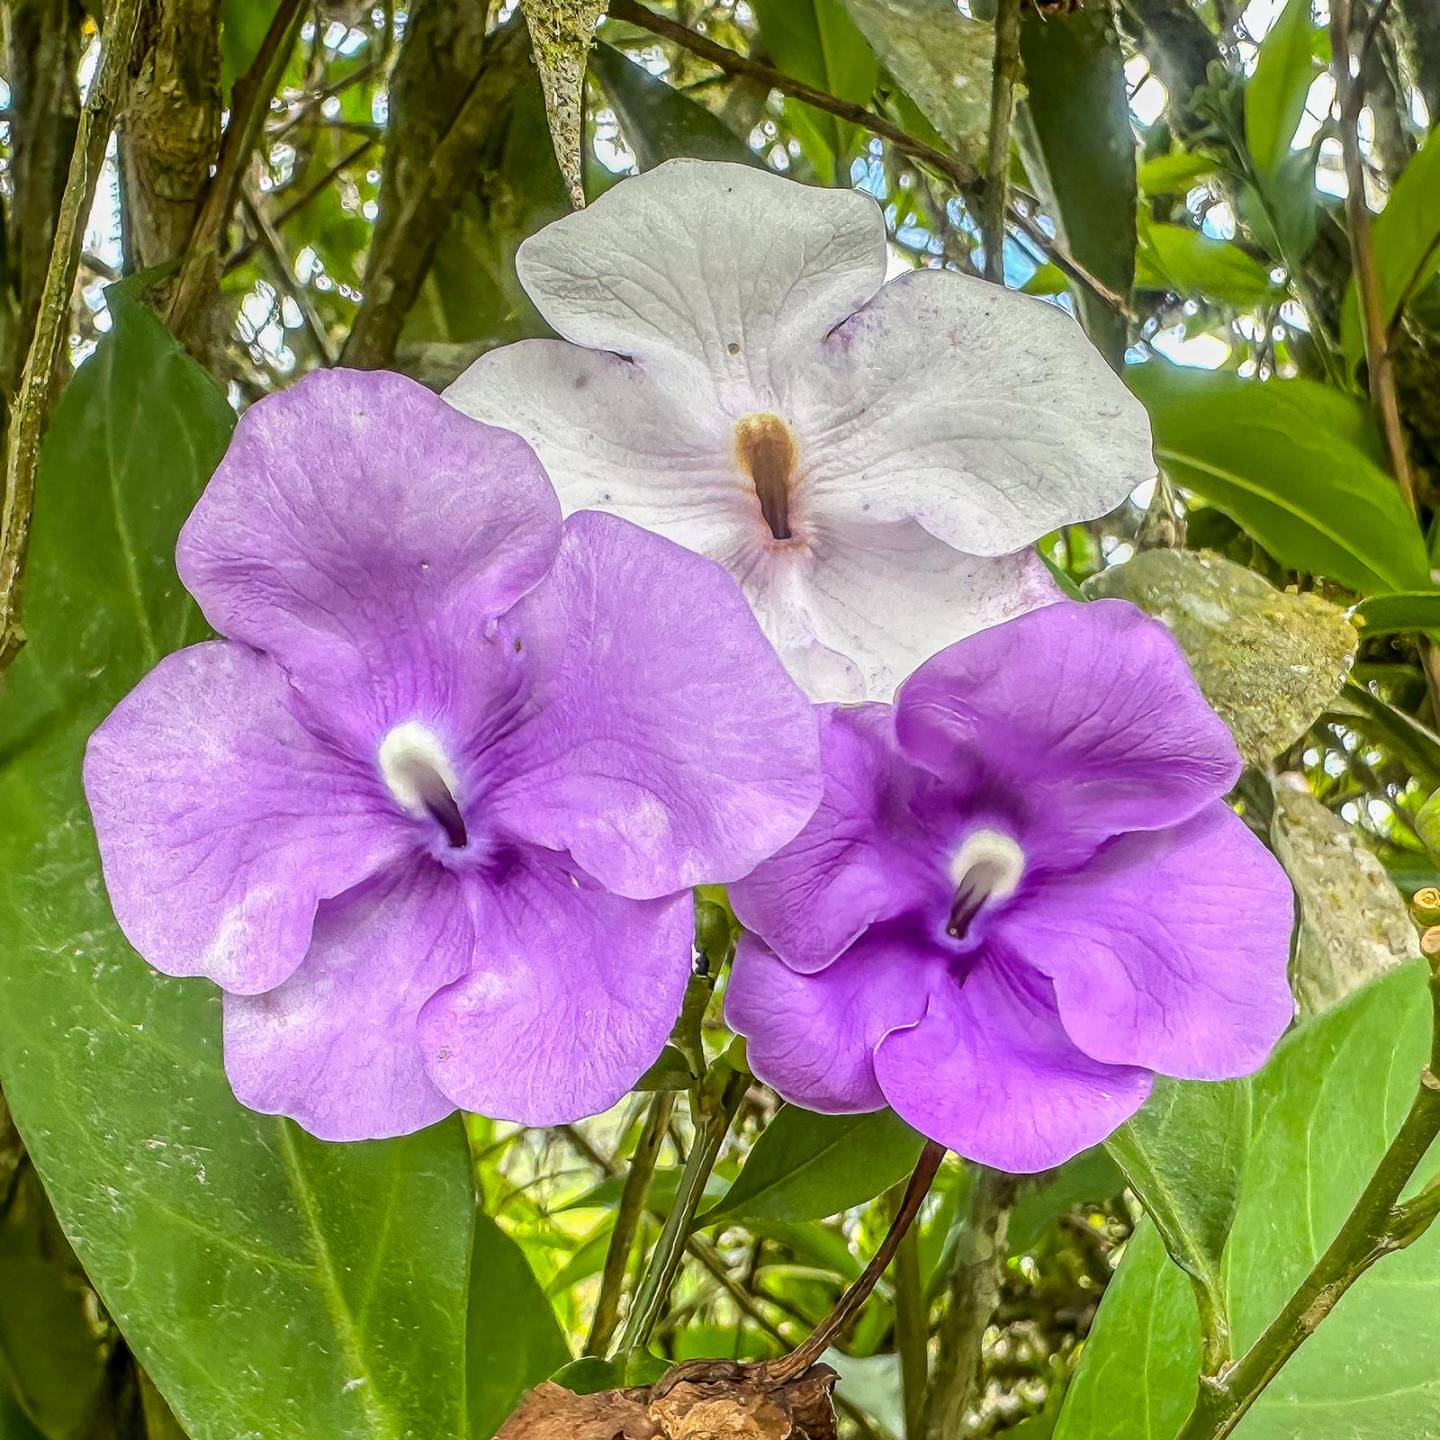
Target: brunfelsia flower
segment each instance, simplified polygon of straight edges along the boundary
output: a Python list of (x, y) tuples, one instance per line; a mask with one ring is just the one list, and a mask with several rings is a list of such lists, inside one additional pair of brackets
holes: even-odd
[(570, 1120), (615, 1102), (659, 1051), (677, 1012), (690, 967), (693, 883), (738, 878), (797, 832), (820, 795), (815, 713), (785, 674), (729, 576), (712, 563), (614, 517), (583, 512), (564, 522), (540, 464), (521, 438), (470, 420), (402, 376), (327, 371), (253, 406), (179, 538), (179, 574), (222, 638), (164, 658), (91, 737), (84, 775), (114, 914), (136, 950), (165, 974), (209, 977), (223, 989), (225, 1063), (238, 1098), (258, 1110), (288, 1114), (325, 1139), (404, 1134), (463, 1107), (533, 1124)]
[(724, 564), (737, 578), (794, 677), (818, 700), (891, 699), (896, 683), (943, 645), (1059, 597), (1039, 558), (1024, 548), (1058, 525), (1105, 513), (1154, 472), (1146, 414), (1061, 309), (946, 270), (921, 270), (886, 283), (886, 232), (879, 205), (859, 192), (806, 186), (748, 166), (677, 160), (620, 183), (595, 203), (528, 238), (518, 251), (519, 278), (542, 314), (564, 339), (520, 342), (482, 356), (445, 397), (479, 419), (514, 427), (537, 448), (567, 511), (589, 508), (620, 514)]
[(1143, 1104), (1155, 1074), (1209, 1080), (1246, 1074), (1261, 1065), (1293, 1014), (1286, 976), (1292, 908), (1289, 885), (1277, 862), (1220, 798), (1238, 776), (1240, 760), (1224, 725), (1204, 702), (1168, 632), (1126, 602), (1047, 606), (947, 648), (902, 684), (895, 705), (829, 708), (821, 737), (826, 793), (812, 821), (790, 845), (731, 890), (736, 913), (748, 928), (728, 990), (727, 1019), (748, 1040), (752, 1069), (789, 1100), (820, 1111), (862, 1111), (888, 1104), (920, 1131), (978, 1162), (1019, 1173), (1049, 1168), (1101, 1139)]

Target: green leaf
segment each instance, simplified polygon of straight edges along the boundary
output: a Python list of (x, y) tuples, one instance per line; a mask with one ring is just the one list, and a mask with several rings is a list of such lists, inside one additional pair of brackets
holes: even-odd
[(1220, 1273), (1221, 1260), (1239, 1200), (1241, 1178), (1250, 1139), (1251, 1091), (1249, 1079), (1216, 1083), (1175, 1081), (1161, 1077), (1144, 1109), (1110, 1136), (1106, 1145), (1159, 1231), (1170, 1256), (1199, 1286), (1216, 1312), (1223, 1315), (1226, 1299)]
[(28, 1419), (12, 1396), (0, 1385), (0, 1440), (46, 1440)]
[(608, 44), (599, 41), (591, 52), (590, 70), (599, 79), (641, 170), (647, 170), (671, 158), (686, 157), (759, 165), (759, 159), (720, 118)]
[(1186, 296), (1203, 297), (1241, 310), (1282, 299), (1284, 293), (1273, 281), (1268, 267), (1229, 241), (1211, 238), (1187, 226), (1150, 223), (1142, 228), (1135, 284), (1139, 289), (1169, 291)]
[(858, 1115), (822, 1115), (785, 1105), (757, 1140), (734, 1184), (718, 1204), (700, 1217), (698, 1226), (750, 1217), (795, 1221), (821, 1219), (870, 1200), (903, 1179), (913, 1170), (925, 1141), (889, 1109)]
[(1036, 1184), (1024, 1188), (1010, 1214), (1008, 1242), (1012, 1254), (1033, 1248), (1056, 1219), (1082, 1204), (1103, 1202), (1117, 1195), (1126, 1185), (1124, 1175), (1103, 1145), (1097, 1145), (1075, 1157)]
[(1204, 154), (1178, 149), (1156, 156), (1141, 163), (1136, 175), (1140, 193), (1147, 196), (1160, 196), (1185, 193), (1199, 181), (1216, 172), (1219, 167), (1217, 160)]
[(1440, 852), (1440, 790), (1436, 790), (1426, 800), (1414, 816), (1414, 824), (1416, 833), (1432, 856)]
[(104, 1420), (111, 1401), (105, 1353), (108, 1327), (96, 1322), (93, 1294), (61, 1230), (33, 1168), (24, 1164), (9, 1185), (0, 1183), (0, 1388), (12, 1392), (26, 1413), (45, 1434), (61, 1440), (83, 1440)]
[[(872, 50), (848, 13), (842, 0), (751, 0), (763, 45), (779, 70), (844, 100), (868, 104), (878, 80), (878, 64)], [(785, 116), (820, 179), (826, 183), (849, 184), (848, 165), (841, 164), (852, 142), (856, 127), (787, 98)]]
[(1292, 141), (1304, 113), (1306, 99), (1314, 73), (1311, 0), (1290, 0), (1265, 36), (1259, 48), (1253, 73), (1244, 89), (1244, 123), (1246, 144), (1253, 162), (1262, 179), (1276, 172), (1289, 154)]
[[(1411, 159), (1392, 190), (1384, 210), (1372, 223), (1372, 241), (1383, 319), (1388, 330), (1402, 309), (1440, 270), (1440, 142), (1440, 123), (1431, 131), (1424, 147)], [(1347, 290), (1342, 316), (1342, 347), (1353, 366), (1364, 357), (1364, 341), (1353, 279)]]
[(584, 1356), (557, 1369), (550, 1378), (556, 1383), (576, 1394), (585, 1395), (623, 1387), (626, 1383), (624, 1366), (617, 1361), (607, 1360), (592, 1356)]
[(569, 1351), (553, 1312), (520, 1247), (488, 1215), (476, 1214), (468, 1312), (468, 1407), (470, 1440), (488, 1440), (516, 1407), (526, 1391), (569, 1362)]
[[(1348, 1215), (1408, 1107), (1429, 1048), (1430, 1006), (1424, 965), (1410, 964), (1374, 982), (1324, 1016), (1292, 1032), (1254, 1083), (1253, 1129), (1237, 1212), (1225, 1254), (1224, 1280), (1238, 1349), (1249, 1345), (1276, 1314)], [(1437, 1312), (1440, 1308), (1440, 1248), (1432, 1237), (1379, 1262), (1321, 1324), (1262, 1395), (1236, 1434), (1245, 1440), (1387, 1440), (1440, 1433), (1440, 1373), (1434, 1363)], [(1140, 1226), (1102, 1303), (1062, 1413), (1055, 1440), (1173, 1440), (1194, 1399), (1199, 1357), (1198, 1329), (1185, 1279), (1167, 1260), (1154, 1228)], [(1433, 1154), (1421, 1167), (1421, 1180), (1438, 1168)]]
[(1372, 597), (1363, 601), (1356, 607), (1355, 616), (1366, 635), (1405, 632), (1440, 631), (1440, 589), (1414, 590)]
[(1128, 562), (1099, 572), (1084, 583), (1087, 595), (1125, 598), (1163, 621), (1183, 650), (1205, 698), (1227, 723), (1244, 758), (1263, 766), (1300, 739), (1338, 696), (1350, 671), (1358, 641), (1356, 629), (1336, 606), (1316, 594), (1280, 591), (1255, 572), (1217, 555), (1155, 548), (1140, 553)]
[(221, 1068), (219, 998), (209, 985), (158, 976), (127, 948), (108, 910), (79, 778), (83, 746), (94, 725), (164, 652), (203, 635), (198, 612), (180, 588), (171, 559), (178, 527), (224, 448), (233, 419), (220, 391), (122, 287), (109, 290), (114, 327), (64, 392), (43, 451), (29, 580), (30, 643), (8, 674), (0, 768), (0, 866), (8, 877), (0, 892), (0, 1076), (17, 1124), (68, 1236), (112, 1316), (193, 1440), (231, 1440), (246, 1433), (302, 1440), (393, 1440), (462, 1430), (465, 1309), (472, 1212), (468, 1149), (458, 1120), (386, 1144), (321, 1145), (282, 1121), (248, 1112), (234, 1100)]
[(1220, 507), (1284, 565), (1330, 578), (1362, 593), (1422, 589), (1430, 582), (1424, 541), (1392, 478), (1383, 470), (1381, 445), (1363, 405), (1337, 391), (1303, 379), (1251, 382), (1230, 373), (1194, 372), (1158, 362), (1130, 368), (1125, 378), (1150, 413), (1158, 459), (1175, 481)]
[(1440, 787), (1440, 736), (1416, 719), (1356, 682), (1348, 683), (1334, 708), (1348, 725), (1384, 745), (1427, 787)]
[(994, 28), (963, 16), (949, 0), (844, 0), (848, 12), (886, 68), (949, 147), (963, 159), (973, 162), (983, 153), (988, 128), (994, 37)]
[[(1029, 93), (1017, 112), (1016, 132), (1027, 170), (1069, 254), (1118, 294), (1128, 298), (1133, 286), (1136, 257), (1136, 160), (1122, 50), (1104, 7), (1090, 7), (1076, 15), (1044, 17), (1031, 5), (1022, 6), (1021, 51)], [(1083, 285), (1075, 288), (1077, 307), (1088, 334), (1114, 366), (1120, 364), (1128, 339), (1126, 320)]]

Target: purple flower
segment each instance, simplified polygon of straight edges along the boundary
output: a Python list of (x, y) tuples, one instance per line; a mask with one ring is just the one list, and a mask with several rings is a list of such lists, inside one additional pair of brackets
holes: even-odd
[(789, 1100), (819, 1111), (865, 1111), (889, 1104), (913, 1126), (974, 1161), (1020, 1173), (1049, 1168), (1102, 1139), (1143, 1104), (1155, 1073), (1200, 1080), (1239, 1076), (1260, 1066), (1293, 1015), (1286, 974), (1293, 904), (1279, 864), (1221, 799), (1241, 767), (1227, 728), (1205, 704), (1167, 630), (1123, 601), (1054, 604), (957, 643), (924, 664), (900, 689), (896, 704), (827, 709), (821, 741), (826, 791), (814, 818), (794, 842), (731, 890), (737, 915), (759, 938), (744, 941), (731, 979), (726, 1016), (748, 1040), (753, 1071)]
[(315, 375), (252, 408), (179, 539), (179, 573), (222, 638), (169, 655), (110, 715), (91, 740), (84, 773), (113, 910), (130, 943), (161, 972), (212, 978), (224, 991), (225, 1064), (239, 1099), (334, 1140), (405, 1134), (462, 1107), (537, 1125), (571, 1119), (613, 1104), (660, 1050), (679, 1007), (691, 956), (692, 884), (737, 879), (799, 831), (820, 794), (815, 716), (770, 650), (735, 583), (716, 565), (614, 517), (580, 512), (564, 522), (539, 460), (519, 437), (470, 420), (400, 376), (333, 372)]

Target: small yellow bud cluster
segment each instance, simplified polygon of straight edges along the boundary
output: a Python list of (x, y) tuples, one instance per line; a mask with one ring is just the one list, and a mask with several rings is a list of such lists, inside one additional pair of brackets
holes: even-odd
[(1421, 928), (1419, 943), (1421, 953), (1434, 964), (1440, 959), (1440, 888), (1431, 886), (1422, 888), (1414, 893), (1411, 903), (1412, 916)]

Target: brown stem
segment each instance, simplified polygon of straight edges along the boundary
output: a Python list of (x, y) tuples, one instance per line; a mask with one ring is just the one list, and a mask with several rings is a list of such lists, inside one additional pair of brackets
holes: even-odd
[(799, 1377), (811, 1368), (864, 1304), (893, 1258), (901, 1242), (915, 1220), (946, 1152), (945, 1147), (930, 1140), (924, 1148), (887, 1233), (868, 1265), (810, 1337), (789, 1355), (764, 1367), (771, 1382), (780, 1383)]
[(945, 1440), (959, 1434), (966, 1409), (977, 1394), (981, 1377), (983, 1336), (994, 1316), (1000, 1297), (1009, 1218), (1017, 1181), (1011, 1175), (980, 1168), (975, 1179), (965, 1229), (956, 1248), (949, 1286), (948, 1302), (940, 1332), (936, 1363), (925, 1399), (923, 1418), (917, 1434), (927, 1440)]
[(980, 220), (985, 256), (985, 278), (995, 284), (1004, 285), (1004, 256), (1009, 169), (1015, 86), (1020, 64), (1020, 0), (998, 0), (995, 18), (995, 38), (989, 123), (987, 181), (982, 197)]
[(6, 459), (3, 507), (0, 511), (0, 672), (23, 646), (24, 634), (20, 618), (22, 585), (33, 507), (40, 443), (70, 318), (70, 299), (78, 267), (84, 226), (91, 207), (123, 80), (129, 69), (143, 0), (115, 0), (104, 34), (100, 59), (80, 117), (31, 342), (17, 392)]

